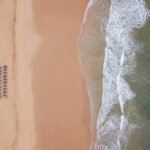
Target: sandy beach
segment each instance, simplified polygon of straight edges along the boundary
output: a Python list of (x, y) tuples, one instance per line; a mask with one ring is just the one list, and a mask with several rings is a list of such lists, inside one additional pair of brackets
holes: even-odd
[[(79, 63), (77, 45), (77, 38), (79, 34), (81, 24), (84, 10), (88, 1), (85, 0), (81, 1), (79, 0), (75, 1), (65, 0), (61, 1), (35, 0), (32, 1), (28, 0), (8, 0), (0, 2), (0, 29), (0, 53), (1, 51), (0, 60), (0, 101), (0, 149), (5, 150), (88, 150), (90, 141), (90, 117), (89, 102), (86, 90), (86, 87), (83, 75), (82, 75)], [(7, 68), (7, 73), (5, 70), (5, 65)]]
[[(35, 49), (33, 45), (37, 45), (36, 41), (33, 35), (32, 28), (32, 4), (30, 0), (15, 1), (9, 0), (8, 1), (4, 1), (0, 3), (0, 23), (1, 21), (0, 29), (1, 27), (0, 34), (0, 50), (1, 54), (0, 58), (1, 76), (1, 83), (0, 114), (0, 130), (1, 128), (0, 135), (0, 149), (5, 150), (33, 150), (36, 143), (35, 141), (36, 137), (35, 136), (34, 104), (31, 85), (32, 80), (30, 66), (32, 55)], [(7, 66), (7, 72), (5, 73), (4, 67)], [(4, 94), (7, 93), (7, 95)]]

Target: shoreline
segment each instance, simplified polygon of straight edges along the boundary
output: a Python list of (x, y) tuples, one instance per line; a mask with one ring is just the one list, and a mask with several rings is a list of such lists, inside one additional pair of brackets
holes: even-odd
[(88, 95), (90, 100), (91, 118), (91, 132), (92, 136), (91, 137), (91, 150), (95, 150), (95, 145), (97, 138), (97, 127), (99, 112), (101, 108), (102, 103), (103, 83), (103, 66), (105, 54), (105, 33), (107, 21), (109, 13), (110, 1), (108, 0), (93, 1), (91, 0), (88, 4), (87, 8), (85, 12), (81, 29), (80, 35), (78, 41), (78, 47), (80, 54), (80, 64), (86, 80), (87, 86)]

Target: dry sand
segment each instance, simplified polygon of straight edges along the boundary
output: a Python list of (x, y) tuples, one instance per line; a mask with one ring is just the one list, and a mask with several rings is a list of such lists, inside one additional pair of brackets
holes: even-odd
[(86, 0), (54, 0), (56, 1), (48, 0), (34, 0), (33, 5), (35, 24), (36, 30), (41, 38), (42, 42), (34, 59), (33, 66), (32, 68), (34, 77), (33, 80), (33, 88), (35, 103), (36, 107), (35, 112), (37, 135), (37, 145), (36, 150), (88, 150), (89, 148), (89, 107), (85, 84), (82, 74), (81, 74), (76, 43), (77, 37), (79, 33), (84, 10), (87, 2)]
[[(35, 49), (34, 46), (38, 44), (34, 42), (34, 38), (32, 32), (32, 5), (30, 0), (23, 0), (19, 1), (11, 0), (1, 1), (0, 4), (0, 51), (1, 55), (0, 62), (2, 68), (5, 64), (8, 68), (8, 73), (7, 78), (8, 82), (7, 87), (8, 85), (8, 97), (6, 98), (4, 97), (0, 99), (0, 150), (33, 150), (35, 144), (35, 129), (33, 98), (32, 94), (31, 81), (31, 73), (30, 66), (32, 55)], [(1, 82), (1, 86), (4, 87), (4, 77), (1, 77), (2, 81)], [(2, 95), (4, 96), (4, 92), (5, 91), (1, 90)]]
[(84, 79), (80, 71), (80, 67), (78, 59), (78, 52), (76, 48), (76, 41), (79, 31), (86, 0), (71, 0), (54, 1), (50, 0), (33, 0), (33, 6), (30, 0), (5, 0), (0, 2), (0, 66), (7, 65), (8, 67), (8, 98), (4, 98), (0, 99), (0, 149), (3, 150), (88, 150), (89, 148), (90, 137), (89, 126), (89, 114), (90, 114), (85, 84)]

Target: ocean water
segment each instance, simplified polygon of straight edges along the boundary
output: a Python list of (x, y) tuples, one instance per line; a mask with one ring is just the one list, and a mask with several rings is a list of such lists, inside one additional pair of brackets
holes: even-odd
[[(102, 0), (91, 0), (85, 12), (85, 16), (83, 22), (79, 40), (80, 60), (83, 71), (87, 80), (87, 85), (90, 86), (94, 83), (99, 85), (93, 87), (91, 91), (96, 91), (97, 87), (100, 89), (95, 93), (91, 92), (89, 87), (88, 91), (90, 99), (90, 103), (93, 107), (91, 107), (91, 116), (95, 115), (95, 138), (92, 144), (91, 150), (150, 150), (150, 70), (150, 9), (149, 11), (150, 4), (150, 0), (110, 0), (106, 1)], [(95, 106), (98, 109), (94, 112)]]

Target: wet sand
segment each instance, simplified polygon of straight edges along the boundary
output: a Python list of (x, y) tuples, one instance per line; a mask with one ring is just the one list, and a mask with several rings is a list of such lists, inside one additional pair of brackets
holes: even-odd
[(78, 57), (78, 51), (76, 47), (76, 41), (79, 33), (83, 15), (84, 10), (88, 0), (64, 0), (60, 1), (44, 0), (33, 0), (33, 6), (34, 22), (35, 32), (37, 32), (42, 41), (40, 47), (38, 48), (33, 60), (32, 65), (33, 80), (32, 85), (35, 103), (35, 107), (36, 131), (37, 141), (36, 150), (88, 150), (90, 141), (90, 120), (89, 101), (87, 95), (85, 83), (84, 78), (81, 72)]
[(84, 21), (82, 25), (82, 29), (79, 37), (78, 44), (80, 59), (80, 63), (86, 79), (87, 87), (88, 94), (90, 99), (91, 121), (91, 150), (95, 150), (95, 145), (97, 130), (97, 123), (98, 125), (97, 119), (100, 109), (101, 109), (102, 99), (103, 87), (102, 89), (103, 79), (103, 65), (105, 50), (105, 32), (110, 4), (110, 0), (97, 0), (99, 1), (95, 1), (91, 4), (90, 2), (87, 8), (86, 13), (84, 19)]

